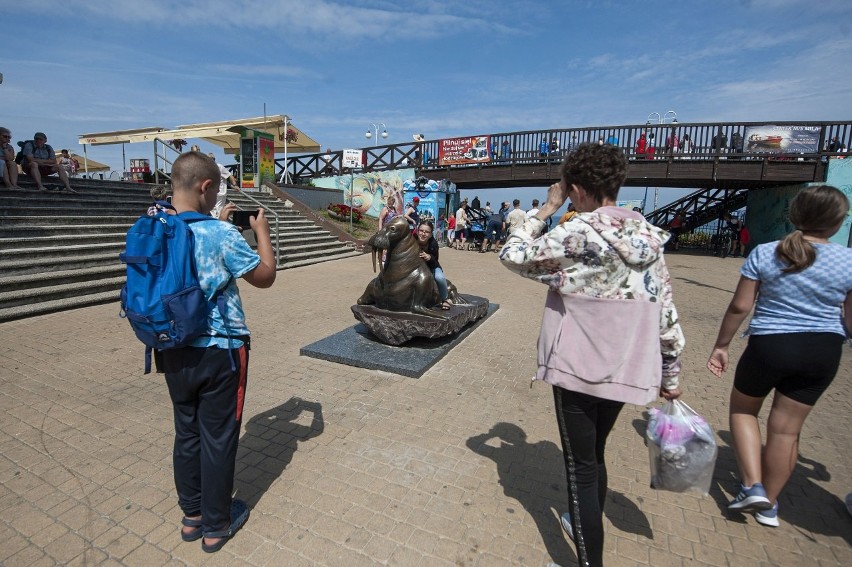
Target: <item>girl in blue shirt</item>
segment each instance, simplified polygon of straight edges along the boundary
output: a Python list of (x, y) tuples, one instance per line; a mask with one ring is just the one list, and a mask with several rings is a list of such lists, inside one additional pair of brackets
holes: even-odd
[[(737, 366), (730, 398), (730, 427), (742, 484), (738, 496), (727, 506), (732, 511), (753, 512), (760, 525), (779, 527), (777, 497), (790, 477), (797, 460), (799, 436), (804, 422), (815, 403), (832, 382), (838, 370), (843, 342), (852, 331), (852, 249), (831, 243), (827, 240), (838, 231), (848, 214), (849, 202), (846, 196), (834, 187), (824, 185), (805, 188), (791, 201), (789, 219), (796, 229), (782, 240), (757, 246), (743, 266), (738, 287), (722, 321), (714, 349), (706, 366), (718, 377), (728, 369), (728, 345), (752, 308), (754, 313), (748, 329), (749, 342)], [(775, 393), (767, 423), (766, 444), (761, 458), (761, 434), (757, 417), (765, 398), (774, 389)]]

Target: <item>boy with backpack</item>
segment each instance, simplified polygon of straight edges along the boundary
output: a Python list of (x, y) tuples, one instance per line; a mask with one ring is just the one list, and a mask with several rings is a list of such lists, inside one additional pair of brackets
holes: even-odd
[(215, 162), (200, 152), (187, 152), (176, 158), (172, 171), (173, 205), (181, 219), (185, 219), (193, 235), (193, 255), (199, 284), (207, 301), (215, 303), (218, 295), (224, 300), (224, 313), (211, 304), (205, 332), (191, 341), (189, 346), (161, 350), (163, 368), (174, 410), (175, 438), (173, 455), (175, 484), (183, 514), (181, 537), (186, 542), (202, 538), (202, 550), (210, 553), (218, 551), (248, 519), (249, 511), (245, 503), (232, 498), (236, 455), (240, 432), (246, 383), (250, 332), (246, 324), (236, 280), (242, 278), (254, 287), (269, 288), (275, 281), (276, 269), (268, 222), (261, 208), (249, 222), (257, 237), (257, 254), (252, 250), (234, 226), (208, 216), (216, 204), (220, 180), (219, 170)]

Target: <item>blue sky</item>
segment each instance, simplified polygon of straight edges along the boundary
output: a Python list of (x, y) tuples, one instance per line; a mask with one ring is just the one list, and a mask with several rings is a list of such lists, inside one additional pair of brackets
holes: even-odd
[[(76, 138), (82, 133), (244, 118), (268, 114), (289, 114), (297, 126), (325, 146), (336, 149), (369, 145), (363, 135), (372, 122), (386, 124), (390, 142), (410, 141), (413, 133), (423, 133), (428, 139), (517, 130), (645, 123), (648, 113), (675, 110), (681, 122), (728, 120), (848, 120), (852, 95), (852, 1), (767, 0), (666, 2), (525, 0), (291, 1), (108, 0), (23, 2), (0, 0), (6, 43), (0, 56), (2, 124), (12, 129), (15, 139), (29, 139), (36, 130), (45, 130), (53, 147), (81, 151)], [(89, 156), (121, 170), (121, 148), (91, 147)], [(127, 158), (149, 156), (150, 145), (127, 145)], [(510, 198), (492, 193), (494, 201)]]

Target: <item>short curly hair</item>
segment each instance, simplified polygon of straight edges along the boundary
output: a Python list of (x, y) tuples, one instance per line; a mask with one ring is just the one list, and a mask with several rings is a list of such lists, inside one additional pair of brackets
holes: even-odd
[(566, 185), (575, 184), (582, 187), (593, 197), (596, 202), (601, 202), (605, 199), (616, 200), (620, 189), (626, 178), (627, 172), (627, 161), (621, 149), (612, 145), (604, 145), (589, 143), (582, 143), (569, 153), (561, 167), (561, 176)]

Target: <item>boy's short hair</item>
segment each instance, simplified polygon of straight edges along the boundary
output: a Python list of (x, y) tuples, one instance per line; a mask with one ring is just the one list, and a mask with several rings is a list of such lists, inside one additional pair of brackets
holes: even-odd
[(181, 154), (175, 161), (172, 167), (171, 178), (172, 186), (175, 191), (181, 191), (188, 190), (201, 183), (207, 180), (214, 181), (218, 187), (220, 176), (218, 166), (206, 155), (200, 152), (194, 151), (189, 151)]
[(514, 199), (512, 203), (514, 207), (515, 206), (516, 207), (520, 205), (520, 200), (518, 199)]

